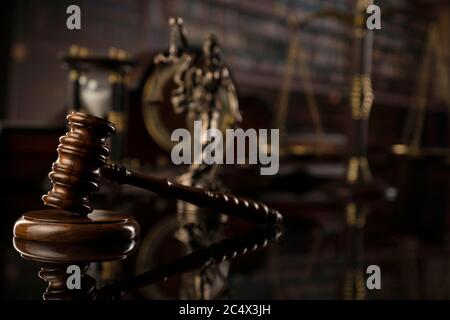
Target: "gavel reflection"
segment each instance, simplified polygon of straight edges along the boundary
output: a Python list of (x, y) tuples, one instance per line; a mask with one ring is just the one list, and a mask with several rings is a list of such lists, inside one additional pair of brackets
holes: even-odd
[[(124, 243), (92, 247), (92, 243), (63, 243), (39, 242), (14, 238), (14, 246), (24, 258), (44, 263), (38, 275), (49, 283), (43, 298), (49, 300), (61, 299), (104, 300), (118, 299), (124, 294), (138, 288), (153, 284), (179, 274), (207, 267), (242, 256), (266, 247), (270, 242), (275, 241), (281, 236), (281, 230), (277, 225), (272, 226), (258, 227), (254, 231), (213, 244), (203, 249), (195, 251), (164, 266), (159, 267), (130, 278), (114, 282), (99, 289), (96, 288), (95, 279), (85, 273), (90, 262), (123, 259), (133, 252), (134, 244), (124, 245)], [(76, 263), (82, 270), (82, 276), (83, 282), (81, 290), (69, 290), (65, 284), (69, 275), (66, 271), (67, 266)]]
[(200, 250), (195, 251), (165, 266), (156, 268), (131, 278), (115, 282), (97, 291), (96, 299), (118, 299), (125, 293), (131, 290), (165, 280), (170, 277), (179, 274), (207, 267), (214, 264), (225, 262), (256, 251), (265, 248), (270, 242), (278, 240), (282, 233), (280, 228), (276, 225), (259, 228), (248, 233), (218, 242)]
[(105, 140), (114, 133), (114, 126), (106, 120), (78, 112), (74, 112), (67, 116), (70, 129), (68, 133), (60, 138), (60, 144), (57, 149), (58, 153), (58, 159), (53, 165), (49, 176), (53, 184), (53, 189), (42, 197), (46, 205), (73, 212), (84, 216), (93, 210), (89, 202), (89, 196), (98, 189), (101, 178), (105, 178), (113, 182), (137, 186), (164, 196), (181, 200), (191, 203), (199, 207), (206, 207), (215, 209), (219, 212), (261, 224), (273, 224), (282, 222), (282, 216), (277, 210), (270, 208), (265, 204), (237, 197), (233, 195), (205, 190), (174, 183), (168, 180), (145, 175), (130, 171), (123, 166), (111, 165), (106, 165), (109, 153)]

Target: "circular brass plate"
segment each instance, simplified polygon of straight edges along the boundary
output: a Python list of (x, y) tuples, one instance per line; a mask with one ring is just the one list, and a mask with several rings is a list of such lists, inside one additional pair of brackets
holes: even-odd
[[(142, 94), (142, 107), (143, 119), (148, 132), (159, 146), (169, 153), (177, 142), (170, 139), (172, 131), (178, 128), (184, 128), (192, 132), (192, 128), (187, 125), (187, 117), (185, 113), (177, 114), (174, 110), (171, 103), (171, 95), (176, 86), (173, 80), (176, 73), (187, 57), (187, 54), (180, 57), (179, 61), (173, 64), (164, 64), (156, 66), (154, 70), (145, 82)], [(230, 92), (224, 89), (219, 89), (219, 95), (220, 107), (222, 111), (219, 121), (219, 128), (224, 132), (234, 121), (231, 111), (231, 106), (237, 103), (237, 97), (234, 91)]]

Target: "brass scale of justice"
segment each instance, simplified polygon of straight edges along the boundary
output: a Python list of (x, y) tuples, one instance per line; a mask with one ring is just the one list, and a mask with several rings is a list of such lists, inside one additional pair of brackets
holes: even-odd
[[(281, 233), (279, 226), (282, 221), (282, 215), (276, 210), (262, 203), (238, 197), (231, 194), (194, 187), (131, 171), (125, 167), (110, 162), (107, 141), (115, 132), (115, 126), (107, 120), (80, 112), (73, 112), (67, 116), (69, 131), (59, 139), (60, 143), (57, 149), (58, 156), (49, 175), (53, 187), (43, 198), (44, 204), (54, 209), (26, 212), (14, 225), (14, 247), (25, 258), (43, 263), (39, 276), (49, 283), (43, 299), (116, 299), (121, 297), (125, 292), (163, 280), (172, 275), (207, 267), (236, 257), (266, 246), (269, 241), (277, 239)], [(99, 185), (103, 179), (120, 184), (128, 184), (148, 190), (168, 198), (180, 200), (201, 208), (210, 208), (214, 210), (203, 213), (209, 215), (221, 213), (250, 221), (258, 225), (254, 232), (222, 241), (199, 249), (168, 265), (147, 271), (131, 278), (116, 281), (97, 290), (95, 280), (86, 273), (89, 263), (124, 259), (136, 250), (139, 244), (140, 232), (138, 223), (131, 215), (114, 213), (93, 209), (89, 197), (99, 189)], [(68, 290), (66, 283), (68, 276), (66, 269), (70, 264), (77, 264), (83, 269), (81, 290)], [(169, 60), (174, 58), (176, 53), (171, 45), (168, 55), (156, 58)], [(170, 19), (172, 27), (181, 28), (182, 19)], [(205, 49), (215, 49), (218, 45), (210, 39)]]
[[(363, 237), (365, 221), (372, 205), (379, 199), (394, 200), (387, 193), (387, 186), (373, 180), (366, 156), (367, 134), (367, 123), (374, 97), (371, 82), (371, 70), (372, 32), (365, 31), (363, 26), (364, 18), (363, 10), (373, 2), (362, 0), (357, 2), (354, 16), (332, 9), (316, 11), (300, 20), (294, 17), (288, 21), (295, 32), (292, 37), (288, 53), (283, 89), (279, 99), (277, 119), (278, 127), (282, 128), (286, 117), (288, 106), (288, 94), (293, 75), (294, 58), (298, 56), (300, 64), (300, 74), (304, 83), (307, 105), (318, 141), (316, 146), (287, 145), (286, 154), (301, 156), (310, 153), (325, 155), (332, 151), (325, 143), (323, 127), (311, 83), (309, 69), (302, 54), (297, 33), (299, 29), (319, 18), (332, 18), (346, 25), (352, 26), (356, 40), (353, 79), (351, 97), (352, 117), (359, 133), (359, 137), (348, 163), (346, 182), (341, 190), (344, 195), (349, 190), (361, 188), (364, 192), (350, 192), (352, 196), (344, 198), (347, 226), (349, 230), (348, 245), (348, 267), (345, 274), (343, 296), (347, 299), (364, 299), (366, 295), (362, 268), (363, 258)], [(393, 145), (390, 150), (395, 156), (415, 158), (438, 158), (448, 162), (450, 158), (450, 149), (438, 147), (421, 147), (421, 141), (429, 92), (429, 85), (433, 66), (440, 76), (441, 92), (441, 100), (450, 108), (450, 92), (444, 89), (449, 87), (448, 62), (448, 50), (443, 47), (445, 35), (445, 16), (440, 17), (438, 12), (438, 18), (432, 15), (424, 18), (429, 20), (428, 25), (426, 46), (423, 54), (416, 86), (416, 92), (412, 99), (412, 106), (409, 110), (407, 120), (403, 129), (402, 143)], [(399, 15), (409, 15), (423, 19), (417, 12), (402, 8), (391, 7), (383, 10), (383, 17), (387, 18)]]
[[(300, 157), (311, 154), (321, 156), (337, 154), (338, 150), (326, 142), (321, 118), (311, 82), (310, 71), (301, 47), (299, 36), (299, 30), (317, 19), (330, 18), (352, 28), (354, 40), (353, 53), (353, 72), (350, 99), (352, 119), (357, 133), (353, 135), (353, 143), (348, 162), (346, 179), (327, 187), (332, 195), (345, 206), (346, 220), (348, 232), (347, 265), (343, 282), (342, 297), (346, 299), (364, 299), (366, 295), (362, 266), (364, 249), (363, 240), (365, 222), (371, 207), (380, 201), (392, 201), (396, 196), (389, 193), (390, 187), (381, 181), (373, 178), (367, 159), (367, 143), (368, 123), (374, 98), (371, 79), (373, 32), (365, 29), (365, 9), (374, 2), (367, 0), (358, 0), (353, 15), (333, 9), (318, 10), (300, 19), (291, 16), (288, 22), (293, 31), (289, 46), (282, 89), (278, 102), (275, 126), (284, 129), (289, 103), (289, 92), (294, 73), (294, 61), (298, 58), (300, 74), (305, 92), (307, 106), (317, 140), (313, 145), (292, 144), (284, 143), (282, 154)], [(433, 22), (429, 24), (427, 45), (423, 58), (417, 85), (417, 92), (404, 129), (403, 143), (392, 146), (392, 152), (397, 155), (414, 157), (441, 156), (448, 159), (450, 154), (447, 148), (420, 148), (420, 143), (426, 103), (427, 89), (433, 55), (437, 57), (435, 65), (441, 67), (443, 83), (448, 85), (448, 77), (443, 50), (439, 46), (440, 41), (437, 23)], [(417, 12), (403, 8), (391, 7), (383, 10), (383, 17), (387, 18), (399, 15), (411, 15), (416, 16)], [(448, 90), (443, 100), (450, 106)]]
[[(335, 152), (332, 147), (326, 144), (323, 126), (311, 83), (309, 68), (302, 53), (299, 38), (299, 30), (317, 19), (330, 18), (353, 28), (356, 45), (353, 49), (355, 54), (353, 61), (353, 77), (351, 93), (351, 102), (352, 118), (357, 129), (358, 134), (354, 148), (348, 160), (347, 175), (344, 185), (334, 185), (338, 191), (333, 193), (351, 194), (340, 199), (345, 205), (347, 226), (349, 230), (348, 257), (348, 267), (345, 274), (343, 296), (347, 299), (364, 299), (366, 295), (362, 268), (363, 250), (363, 232), (366, 219), (372, 205), (381, 199), (392, 200), (393, 198), (387, 194), (387, 187), (380, 181), (374, 181), (367, 159), (367, 126), (374, 97), (371, 81), (371, 57), (373, 36), (372, 32), (364, 31), (364, 10), (373, 1), (359, 0), (355, 7), (354, 16), (333, 9), (319, 10), (300, 19), (292, 17), (287, 21), (293, 30), (288, 51), (285, 75), (277, 109), (276, 126), (283, 130), (288, 109), (289, 95), (293, 74), (295, 57), (299, 59), (300, 75), (303, 80), (307, 106), (318, 142), (314, 145), (294, 145), (285, 144), (284, 153), (288, 155), (301, 156), (312, 154), (322, 156)], [(421, 141), (429, 92), (432, 68), (435, 67), (440, 75), (442, 90), (441, 99), (450, 108), (450, 91), (444, 89), (449, 87), (448, 63), (448, 49), (443, 48), (445, 35), (441, 23), (445, 22), (445, 16), (433, 20), (433, 15), (429, 18), (426, 47), (423, 54), (416, 86), (416, 93), (412, 100), (412, 106), (409, 110), (407, 120), (403, 129), (402, 143), (391, 146), (391, 152), (400, 157), (423, 158), (439, 158), (448, 162), (450, 158), (450, 149), (437, 147), (421, 147)], [(408, 15), (423, 19), (416, 11), (412, 11), (407, 8), (390, 7), (383, 10), (383, 19), (401, 15)]]
[[(423, 19), (427, 21), (426, 45), (423, 52), (416, 84), (416, 88), (402, 133), (401, 142), (391, 146), (391, 151), (394, 155), (414, 158), (439, 157), (447, 161), (450, 157), (450, 149), (442, 147), (425, 147), (421, 146), (425, 117), (430, 94), (430, 89), (429, 85), (432, 80), (432, 72), (436, 71), (441, 91), (437, 90), (437, 96), (446, 106), (450, 108), (450, 91), (446, 89), (450, 83), (450, 78), (448, 72), (448, 44), (445, 30), (448, 20), (443, 12), (435, 12), (425, 16), (410, 8), (394, 7), (388, 7), (383, 10), (383, 18), (387, 19), (401, 15), (411, 16), (417, 19)], [(314, 145), (285, 145), (284, 153), (297, 156), (312, 154), (325, 155), (335, 152), (334, 148), (326, 143), (324, 135), (324, 130), (317, 102), (311, 82), (310, 70), (304, 56), (299, 38), (299, 30), (318, 19), (331, 18), (345, 25), (354, 26), (355, 19), (347, 13), (332, 9), (326, 9), (314, 12), (301, 19), (292, 16), (288, 21), (293, 31), (289, 46), (282, 89), (278, 101), (275, 126), (284, 130), (289, 102), (289, 95), (295, 67), (294, 62), (298, 57), (300, 74), (305, 92), (307, 106), (318, 142)], [(352, 86), (352, 116), (355, 121), (359, 118), (369, 118), (373, 95), (369, 76), (363, 74), (361, 81), (357, 81), (358, 70), (356, 70)], [(359, 166), (363, 175), (369, 178), (371, 174), (366, 159), (355, 160), (355, 158), (350, 160), (349, 172), (356, 172), (351, 167), (355, 168)], [(358, 116), (358, 99), (363, 93), (365, 99), (362, 113)], [(362, 0), (357, 2), (356, 7), (363, 9), (374, 2)]]

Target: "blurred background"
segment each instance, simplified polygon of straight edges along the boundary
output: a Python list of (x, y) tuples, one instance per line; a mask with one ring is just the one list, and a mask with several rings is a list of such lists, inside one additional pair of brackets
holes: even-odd
[[(263, 201), (279, 209), (285, 216), (284, 232), (279, 242), (251, 256), (233, 261), (227, 267), (227, 284), (218, 284), (216, 298), (313, 299), (369, 298), (378, 299), (450, 299), (449, 195), (450, 153), (449, 143), (450, 69), (450, 2), (442, 0), (381, 0), (374, 3), (381, 8), (381, 27), (355, 47), (355, 10), (360, 0), (301, 0), (139, 0), (53, 1), (20, 0), (2, 2), (0, 13), (0, 97), (1, 265), (0, 296), (11, 299), (39, 299), (46, 285), (37, 275), (39, 264), (23, 260), (11, 245), (13, 223), (24, 212), (43, 208), (41, 197), (51, 187), (47, 175), (56, 156), (57, 138), (66, 132), (65, 116), (75, 106), (99, 116), (110, 117), (119, 111), (125, 115), (114, 158), (136, 170), (174, 178), (185, 170), (171, 164), (164, 131), (184, 125), (185, 119), (165, 109), (155, 113), (146, 107), (147, 89), (155, 72), (153, 57), (169, 48), (169, 17), (183, 17), (189, 43), (198, 48), (210, 34), (216, 35), (224, 61), (232, 74), (243, 119), (242, 128), (281, 128), (280, 172), (273, 176), (261, 176), (253, 165), (223, 166), (220, 175), (221, 184), (229, 191)], [(99, 208), (133, 213), (141, 223), (144, 241), (135, 256), (121, 263), (105, 263), (92, 269), (103, 282), (144, 270), (176, 256), (174, 247), (162, 241), (171, 231), (156, 241), (154, 230), (169, 230), (176, 208), (172, 202), (134, 188), (117, 189), (106, 185), (96, 199)], [(118, 95), (108, 83), (110, 69), (89, 63), (89, 72), (69, 57), (84, 58), (93, 56), (121, 60), (119, 73), (125, 80)], [(367, 126), (361, 127), (352, 109), (359, 91), (355, 79), (362, 74), (371, 79), (371, 91), (363, 92), (364, 97), (374, 97)], [(130, 298), (179, 298), (177, 285), (176, 281), (160, 287), (152, 286), (131, 294)], [(354, 191), (351, 173), (355, 164), (362, 176), (356, 185), (376, 189), (380, 197), (371, 202)], [(371, 263), (381, 267), (382, 290), (365, 289), (366, 269)], [(71, 3), (81, 7), (81, 30), (68, 30), (66, 9)], [(224, 228), (246, 229), (240, 222)], [(366, 57), (360, 67), (354, 55)], [(149, 241), (155, 241), (159, 247), (148, 248)]]

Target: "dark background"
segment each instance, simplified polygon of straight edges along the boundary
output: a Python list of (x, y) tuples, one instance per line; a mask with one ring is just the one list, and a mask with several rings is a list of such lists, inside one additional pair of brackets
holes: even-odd
[[(131, 56), (150, 55), (168, 48), (168, 17), (183, 16), (190, 41), (197, 45), (212, 32), (218, 36), (224, 58), (233, 73), (245, 119), (249, 126), (261, 122), (270, 126), (281, 87), (287, 48), (291, 33), (286, 23), (286, 15), (296, 13), (301, 17), (318, 9), (333, 8), (351, 13), (355, 0), (260, 0), (256, 1), (220, 0), (143, 0), (49, 1), (21, 0), (2, 2), (0, 12), (0, 124), (1, 238), (2, 258), (1, 295), (6, 298), (39, 298), (44, 284), (36, 275), (38, 265), (21, 260), (11, 244), (13, 222), (24, 212), (42, 207), (40, 197), (48, 188), (47, 174), (56, 155), (57, 137), (64, 133), (64, 117), (68, 110), (66, 75), (57, 56), (74, 44), (86, 47), (93, 53), (104, 54), (113, 46), (126, 50)], [(383, 280), (383, 291), (368, 294), (374, 298), (450, 298), (450, 268), (446, 237), (450, 225), (448, 201), (448, 164), (431, 161), (399, 161), (388, 152), (391, 145), (398, 142), (414, 95), (430, 14), (440, 13), (446, 32), (442, 46), (449, 49), (450, 9), (447, 1), (376, 0), (381, 9), (382, 29), (374, 32), (373, 59), (373, 83), (375, 98), (370, 121), (369, 142), (369, 159), (374, 175), (398, 189), (396, 202), (380, 205), (369, 217), (365, 234), (366, 252), (363, 265), (378, 264), (387, 272)], [(340, 298), (341, 271), (345, 263), (345, 219), (335, 205), (313, 189), (318, 183), (344, 175), (346, 162), (341, 159), (300, 160), (281, 162), (281, 172), (289, 172), (294, 162), (299, 174), (264, 183), (233, 174), (233, 168), (227, 168), (223, 178), (232, 191), (264, 200), (281, 208), (290, 222), (280, 247), (269, 252), (260, 267), (252, 267), (252, 273), (239, 273), (230, 280), (235, 289), (232, 297), (267, 298)], [(352, 125), (349, 104), (352, 30), (332, 20), (318, 19), (300, 32), (301, 45), (306, 55), (325, 130), (330, 138), (346, 140)], [(423, 130), (423, 145), (448, 147), (448, 110), (441, 96), (450, 88), (441, 88), (439, 74), (433, 73), (433, 82)], [(128, 157), (155, 165), (157, 150), (143, 127), (135, 85), (135, 96), (130, 98), (129, 111), (137, 128), (130, 130)], [(289, 134), (304, 134), (313, 130), (305, 103), (304, 85), (297, 74), (292, 87), (287, 126)], [(71, 4), (80, 5), (83, 29), (71, 31), (66, 28), (66, 7)], [(312, 229), (320, 231), (322, 241), (314, 266), (310, 271), (311, 247), (314, 241), (309, 238)], [(392, 6), (409, 8), (414, 14), (385, 18), (382, 10)]]

